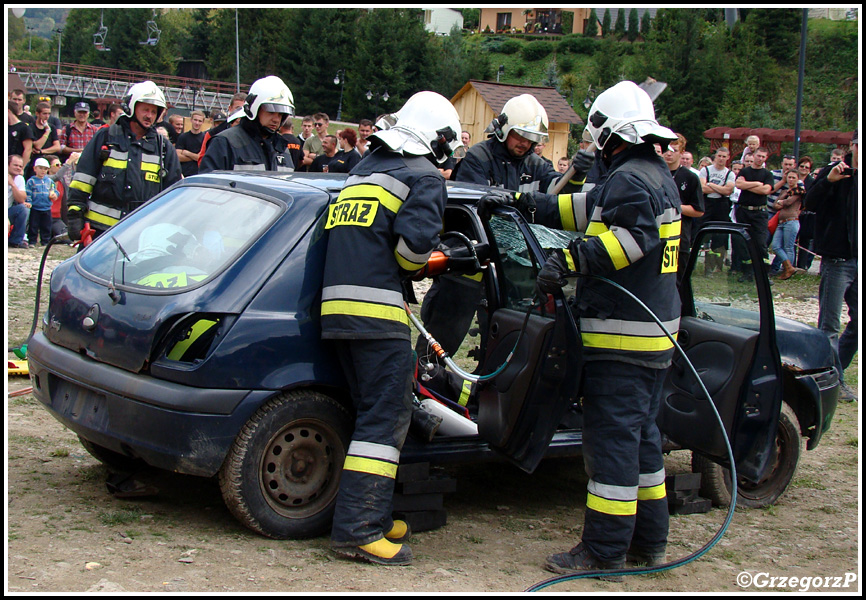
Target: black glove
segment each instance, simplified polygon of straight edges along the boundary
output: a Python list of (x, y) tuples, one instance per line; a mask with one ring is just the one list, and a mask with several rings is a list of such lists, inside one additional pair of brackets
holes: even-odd
[(547, 294), (551, 294), (565, 286), (567, 282), (565, 276), (570, 270), (566, 261), (565, 252), (568, 250), (558, 249), (552, 250), (548, 259), (542, 268), (537, 278), (537, 289), (541, 298)]
[(536, 200), (533, 194), (528, 192), (521, 193), (519, 192), (515, 194), (515, 202), (514, 206), (524, 215), (528, 215), (535, 212), (536, 208)]
[(488, 212), (495, 207), (504, 206), (515, 206), (515, 194), (512, 192), (504, 190), (490, 190), (479, 200), (479, 209), (484, 212)]
[(81, 239), (81, 232), (84, 226), (83, 219), (78, 214), (80, 213), (68, 213), (68, 236), (71, 241), (77, 241)]
[(580, 150), (573, 156), (572, 165), (575, 173), (571, 180), (580, 183), (584, 182), (587, 174), (592, 167), (595, 157), (594, 153), (584, 150)]

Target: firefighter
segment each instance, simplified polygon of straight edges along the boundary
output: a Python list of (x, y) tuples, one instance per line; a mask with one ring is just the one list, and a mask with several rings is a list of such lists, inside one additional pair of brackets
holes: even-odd
[[(663, 563), (669, 526), (660, 436), (656, 422), (664, 378), (673, 354), (673, 344), (656, 323), (634, 300), (604, 281), (579, 277), (574, 305), (582, 337), (585, 368), (582, 376), (584, 421), (584, 462), (589, 478), (585, 520), (581, 541), (573, 550), (548, 557), (545, 567), (557, 574), (623, 567), (627, 561), (657, 565)], [(676, 286), (681, 215), (679, 193), (662, 158), (657, 155), (652, 144), (659, 142), (664, 147), (677, 136), (657, 122), (650, 97), (634, 83), (625, 80), (600, 94), (589, 111), (589, 130), (607, 169), (606, 178), (589, 194), (574, 194), (571, 211), (562, 210), (559, 220), (586, 235), (553, 252), (538, 276), (540, 293), (553, 293), (564, 285), (567, 271), (602, 276), (626, 288), (650, 308), (671, 332), (677, 332), (681, 305)], [(566, 206), (561, 196), (556, 206)]]
[(243, 170), (292, 172), (294, 167), (285, 139), (279, 133), (282, 123), (294, 115), (294, 104), (292, 92), (278, 76), (268, 76), (253, 83), (240, 111), (229, 117), (229, 122), (239, 118), (240, 123), (222, 132), (209, 140), (199, 168), (199, 174), (217, 170)]
[(151, 80), (132, 85), (122, 102), (123, 113), (113, 125), (99, 129), (81, 153), (77, 168), (69, 187), (68, 212), (69, 238), (79, 240), (85, 223), (89, 223), (96, 235), (110, 228), (124, 216), (182, 178), (180, 165), (172, 143), (156, 132), (154, 126), (159, 114), (167, 105), (161, 90)]
[(413, 360), (408, 315), (404, 312), (402, 280), (423, 268), (438, 242), (447, 195), (445, 181), (436, 167), (461, 147), (458, 113), (447, 99), (431, 91), (415, 93), (398, 112), (379, 120), (380, 130), (370, 136), (371, 153), (351, 170), (343, 190), (329, 208), (326, 224), (328, 240), (321, 308), (322, 338), (333, 340), (356, 407), (355, 429), (343, 468), (331, 535), (332, 546), (338, 555), (386, 565), (408, 565), (412, 559), (411, 547), (404, 543), (409, 533), (408, 524), (391, 518), (395, 474), (412, 413)]
[[(487, 140), (471, 147), (452, 178), (460, 181), (492, 186), (526, 194), (551, 191), (561, 174), (534, 152), (536, 144), (548, 142), (548, 116), (543, 106), (531, 94), (522, 94), (507, 101), (500, 115), (492, 121), (487, 131), (492, 134)], [(457, 351), (470, 327), (477, 308), (483, 299), (482, 272), (459, 275), (446, 275), (435, 278), (422, 304), (421, 317), (427, 329), (440, 344), (445, 351), (452, 355)], [(583, 152), (576, 155), (573, 162), (575, 173), (563, 191), (580, 189), (592, 164), (593, 154)], [(416, 349), (422, 364), (439, 360), (429, 349), (423, 339), (419, 339)], [(486, 322), (483, 311), (479, 313), (480, 326), (485, 327)]]

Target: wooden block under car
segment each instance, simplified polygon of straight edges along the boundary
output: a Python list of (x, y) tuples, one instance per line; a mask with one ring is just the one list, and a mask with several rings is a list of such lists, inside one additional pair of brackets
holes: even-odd
[(407, 522), (413, 532), (419, 532), (433, 530), (445, 526), (447, 521), (447, 511), (443, 509), (441, 510), (395, 512), (394, 516)]
[(401, 483), (419, 481), (424, 481), (430, 478), (430, 464), (426, 462), (419, 463), (401, 464), (398, 466), (396, 478), (397, 483)]

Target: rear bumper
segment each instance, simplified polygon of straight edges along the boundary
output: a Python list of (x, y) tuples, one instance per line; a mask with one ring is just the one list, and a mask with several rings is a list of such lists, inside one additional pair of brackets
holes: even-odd
[(56, 419), (75, 433), (93, 443), (132, 458), (139, 458), (153, 466), (181, 473), (208, 477), (216, 474), (240, 429), (254, 411), (275, 393), (269, 390), (261, 391), (194, 388), (139, 375), (96, 362), (49, 342), (39, 331), (28, 343), (28, 359), (34, 395)]

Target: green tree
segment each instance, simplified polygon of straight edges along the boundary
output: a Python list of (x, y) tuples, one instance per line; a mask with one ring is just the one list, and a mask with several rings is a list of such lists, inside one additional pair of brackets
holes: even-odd
[(492, 73), (489, 56), (481, 51), (480, 43), (469, 43), (464, 37), (460, 29), (454, 26), (448, 36), (430, 39), (431, 49), (434, 54), (434, 62), (437, 66), (433, 81), (428, 89), (438, 92), (450, 99), (470, 79), (488, 79)]
[(622, 79), (624, 66), (623, 45), (617, 42), (611, 37), (605, 37), (601, 41), (596, 52), (593, 54), (593, 67), (591, 70), (591, 75), (590, 82), (595, 88), (603, 90), (613, 85)]
[(584, 35), (588, 37), (594, 38), (598, 36), (598, 19), (597, 14), (595, 8), (592, 8), (585, 28)]
[(640, 25), (640, 32), (642, 36), (646, 39), (649, 35), (651, 31), (651, 18), (649, 10), (645, 10), (641, 18)]
[(606, 8), (603, 16), (602, 23), (602, 27), (601, 31), (602, 37), (608, 37), (611, 33), (611, 23), (612, 19), (609, 8)]
[(344, 120), (351, 114), (347, 100), (350, 90), (363, 81), (363, 74), (358, 72), (356, 59), (359, 43), (358, 30), (361, 11), (357, 9), (320, 8), (316, 9), (296, 9), (285, 11), (287, 18), (285, 29), (281, 33), (282, 40), (291, 40), (290, 44), (282, 43), (288, 51), (278, 53), (276, 72), (282, 76), (293, 92), (297, 114), (311, 114), (315, 112), (324, 112), (334, 119), (338, 111), (340, 96), (340, 86), (333, 83), (338, 71), (343, 68), (345, 80), (342, 115)]
[[(246, 91), (252, 82), (264, 76), (273, 74), (281, 76), (294, 92), (295, 82), (286, 79), (279, 66), (287, 54), (293, 57), (288, 49), (298, 42), (287, 35), (288, 20), (293, 11), (282, 9), (245, 9), (216, 9), (209, 15), (210, 33), (209, 53), (206, 58), (209, 76), (221, 81), (237, 81), (237, 63), (239, 62), (241, 91)], [(236, 43), (236, 13), (238, 18), (239, 43)]]
[[(61, 62), (90, 65), (151, 73), (174, 74), (178, 55), (177, 42), (183, 34), (178, 29), (178, 17), (161, 14), (154, 16), (151, 8), (134, 8), (112, 9), (105, 8), (103, 14), (102, 9), (73, 9), (69, 11), (62, 35)], [(104, 42), (110, 51), (98, 51), (94, 45), (92, 35), (98, 31), (100, 18), (109, 30)], [(159, 42), (155, 45), (142, 44), (148, 37), (147, 22), (153, 20), (160, 30)], [(57, 42), (56, 37), (51, 44), (56, 58)]]
[(761, 38), (771, 57), (780, 62), (785, 62), (797, 59), (798, 55), (802, 16), (803, 9), (794, 9), (774, 8), (772, 9), (754, 9), (749, 12), (746, 22)]
[(715, 120), (719, 110), (720, 99), (725, 97), (729, 71), (726, 56), (727, 31), (724, 25), (713, 25), (706, 22), (699, 11), (691, 9), (659, 9), (654, 20), (653, 30), (648, 40), (640, 62), (643, 76), (651, 76), (668, 83), (668, 89), (655, 101), (656, 113), (661, 121), (686, 137), (693, 148), (703, 140), (702, 134), (708, 124)]
[(480, 20), (480, 8), (461, 8), (460, 11), (464, 20), (463, 25), (464, 29), (477, 30)]
[(639, 20), (637, 8), (632, 7), (629, 13), (628, 24), (627, 38), (630, 42), (634, 42), (637, 38), (639, 34)]
[(354, 46), (350, 55), (355, 76), (347, 81), (346, 98), (350, 112), (355, 118), (373, 117), (376, 109), (376, 99), (367, 100), (365, 92), (389, 92), (388, 102), (379, 101), (379, 112), (397, 110), (413, 93), (430, 88), (430, 82), (435, 80), (439, 66), (434, 63), (430, 49), (430, 35), (424, 30), (420, 9), (385, 8), (364, 11), (355, 29)]
[(192, 13), (192, 22), (188, 30), (189, 34), (183, 40), (181, 44), (181, 52), (184, 59), (191, 60), (207, 60), (211, 53), (211, 20), (214, 9), (208, 8), (195, 8)]
[(624, 8), (620, 7), (617, 12), (617, 17), (616, 22), (614, 26), (614, 34), (615, 38), (619, 40), (626, 36), (626, 16)]

